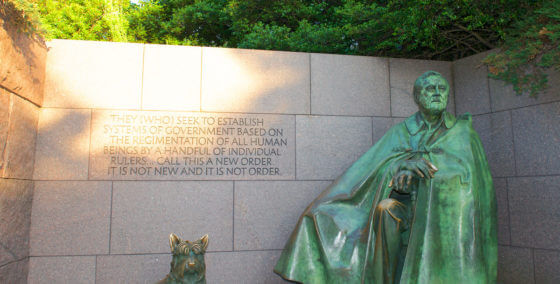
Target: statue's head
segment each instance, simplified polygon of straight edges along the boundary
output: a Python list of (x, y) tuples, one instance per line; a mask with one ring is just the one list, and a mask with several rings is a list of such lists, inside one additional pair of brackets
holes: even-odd
[(182, 279), (187, 276), (193, 275), (199, 280), (205, 278), (205, 267), (204, 256), (208, 243), (208, 234), (198, 240), (191, 242), (187, 240), (182, 240), (174, 234), (171, 234), (169, 238), (170, 245), (172, 254), (173, 254), (171, 265), (171, 274), (177, 279)]
[(439, 115), (445, 110), (447, 106), (450, 88), (448, 81), (439, 73), (434, 71), (428, 71), (418, 77), (414, 84), (413, 90), (414, 100), (418, 106), (420, 111), (425, 114), (435, 115)]

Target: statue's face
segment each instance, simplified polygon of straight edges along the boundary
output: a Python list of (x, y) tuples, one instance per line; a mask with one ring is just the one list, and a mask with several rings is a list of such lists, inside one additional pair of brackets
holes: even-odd
[(422, 83), (423, 87), (420, 93), (417, 98), (417, 103), (420, 109), (423, 113), (432, 115), (437, 114), (441, 114), (446, 108), (448, 101), (449, 89), (449, 85), (447, 81), (443, 77), (434, 75), (426, 78)]

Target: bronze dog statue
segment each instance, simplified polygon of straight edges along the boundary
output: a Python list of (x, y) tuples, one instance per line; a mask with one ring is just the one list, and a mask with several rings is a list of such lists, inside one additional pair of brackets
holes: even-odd
[(173, 255), (169, 274), (163, 279), (156, 283), (161, 284), (170, 284), (181, 283), (204, 284), (206, 283), (205, 274), (205, 265), (204, 256), (208, 243), (208, 234), (198, 240), (191, 242), (187, 240), (183, 241), (173, 233), (171, 233), (169, 239), (171, 251)]

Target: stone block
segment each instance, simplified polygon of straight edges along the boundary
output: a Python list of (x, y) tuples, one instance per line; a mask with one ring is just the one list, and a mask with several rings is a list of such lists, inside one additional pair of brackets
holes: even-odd
[(330, 183), (329, 181), (265, 181), (245, 182), (235, 182), (234, 241), (234, 250), (251, 250), (282, 249), (296, 225), (299, 217), (303, 212), (307, 205), (319, 195)]
[(25, 284), (27, 283), (29, 263), (28, 258), (22, 260), (8, 264), (4, 266), (0, 266), (0, 283), (19, 284)]
[[(275, 275), (272, 270), (275, 263), (280, 254), (280, 251), (251, 251), (249, 252), (207, 252), (205, 256), (206, 262), (206, 275), (207, 283), (287, 283), (280, 278), (282, 277)], [(110, 255), (97, 257), (97, 283), (154, 283), (164, 278), (169, 271), (169, 264), (172, 258), (170, 254), (152, 254), (148, 255)]]
[(511, 123), (511, 113), (507, 111), (490, 114), (474, 116), (473, 119), (473, 126), (479, 135), (486, 153), (491, 172), (494, 177), (515, 176), (515, 159), (513, 137)]
[(426, 71), (431, 70), (441, 73), (449, 82), (451, 89), (449, 96), (447, 111), (455, 114), (454, 91), (454, 87), (452, 73), (452, 63), (444, 61), (415, 60), (411, 59), (398, 59), (392, 58), (389, 60), (390, 68), (391, 109), (391, 115), (399, 117), (407, 117), (419, 110), (414, 102), (412, 92), (414, 83), (416, 79)]
[(10, 122), (10, 115), (12, 107), (12, 94), (8, 92), (1, 88), (0, 89), (0, 177), (3, 177), (3, 173), (5, 168), (5, 152), (7, 144)]
[(390, 101), (388, 59), (362, 56), (335, 55), (325, 54), (311, 54), (311, 114), (326, 115), (384, 116), (390, 116)]
[(295, 114), (310, 114), (310, 81), (309, 54), (303, 53), (255, 50), (216, 48), (203, 48), (202, 57), (202, 95), (201, 102), (203, 111), (229, 112), (270, 113)]
[(153, 253), (169, 253), (169, 233), (175, 233), (183, 239), (195, 240), (206, 234), (210, 235), (208, 251), (227, 251), (232, 250), (233, 239), (233, 182), (150, 182), (114, 182), (111, 240), (111, 254)]
[(508, 193), (510, 213), (511, 239), (511, 245), (518, 246), (560, 250), (560, 215), (558, 209), (558, 200), (560, 200), (560, 176), (550, 176), (548, 177), (530, 177), (508, 178)]
[(498, 246), (498, 283), (503, 284), (527, 284), (534, 283), (533, 254), (530, 248), (519, 248), (507, 246)]
[(407, 117), (393, 117), (392, 120), (392, 124), (393, 126), (396, 125), (405, 121)]
[[(28, 283), (31, 284), (39, 284), (43, 283), (47, 284), (56, 283), (94, 284), (96, 281), (95, 269), (96, 265), (96, 256), (66, 256), (64, 257), (30, 257)], [(70, 245), (81, 245), (84, 243), (74, 242)]]
[(144, 53), (143, 78), (142, 99), (142, 109), (165, 110), (200, 111), (201, 56), (201, 47), (161, 45), (146, 45)]
[(337, 177), (372, 146), (372, 125), (371, 118), (367, 117), (347, 117), (325, 116), (296, 116), (296, 178), (299, 180), (331, 180)]
[(493, 181), (496, 194), (497, 204), (498, 230), (498, 243), (502, 245), (510, 245), (510, 226), (508, 202), (507, 183), (506, 178), (494, 178)]
[(284, 283), (289, 283), (273, 272), (273, 269), (280, 255), (281, 251), (246, 251), (244, 252), (224, 252), (208, 253), (206, 257), (207, 271), (207, 282), (210, 283)]
[(4, 247), (6, 246), (0, 243), (0, 267), (16, 260), (16, 258), (12, 252), (8, 249)]
[(515, 147), (515, 155), (518, 175), (556, 175), (560, 174), (560, 142), (560, 102), (524, 108), (512, 111)]
[(535, 282), (541, 284), (541, 283), (546, 284), (560, 283), (560, 272), (558, 268), (560, 265), (560, 252), (556, 251), (548, 250), (535, 250)]
[(140, 109), (141, 100), (143, 48), (143, 44), (90, 41), (64, 40), (53, 40), (48, 42), (49, 51), (47, 57), (44, 99), (43, 107), (76, 108)]
[(93, 110), (91, 154), (90, 159), (90, 178), (101, 180), (278, 180), (293, 180), (295, 176), (295, 117), (291, 115), (241, 114), (230, 114), (147, 111)]
[(373, 144), (377, 143), (383, 136), (393, 125), (394, 118), (380, 117), (372, 117), (372, 121), (373, 125), (372, 127), (373, 131), (373, 135), (372, 140)]
[(487, 67), (481, 63), (484, 58), (490, 54), (490, 52), (484, 52), (461, 59), (453, 62), (453, 79), (455, 87), (455, 100), (456, 110), (458, 114), (469, 112), (474, 115), (478, 114), (491, 113), (490, 95), (489, 92)]
[(97, 277), (97, 283), (155, 283), (165, 277), (169, 272), (172, 256), (170, 252), (169, 254), (130, 255), (106, 255), (97, 257), (96, 273)]
[(37, 131), (39, 108), (33, 104), (17, 96), (13, 95), (12, 97), (11, 112), (9, 120), (9, 129), (8, 140), (4, 151), (5, 159), (3, 164), (4, 178), (32, 179), (34, 167), (35, 143)]
[(40, 112), (35, 157), (35, 166), (33, 178), (36, 180), (84, 180), (88, 178), (88, 164), (90, 140), (90, 132), (91, 110), (76, 110), (64, 109), (42, 108)]
[(5, 21), (2, 19), (0, 27), (0, 53), (2, 56), (0, 63), (0, 86), (1, 86), (33, 102), (38, 105), (41, 105), (43, 100), (43, 91), (45, 76), (45, 70), (47, 51), (44, 41), (41, 39), (31, 37), (26, 34), (21, 32), (19, 28), (10, 21)]
[(29, 255), (29, 236), (31, 220), (31, 210), (33, 191), (33, 181), (29, 181), (12, 179), (0, 179), (0, 245), (4, 252), (0, 254), (0, 266), (8, 262), (23, 259)]
[(560, 101), (560, 96), (557, 95), (560, 91), (560, 73), (552, 71), (548, 73), (548, 83), (549, 87), (535, 97), (529, 97), (528, 94), (516, 95), (511, 85), (500, 80), (490, 79), (489, 80), (490, 93), (491, 97), (492, 111), (497, 111), (506, 110), (550, 102), (556, 101)]
[(111, 207), (111, 182), (85, 181), (36, 181), (33, 199), (32, 218), (30, 237), (30, 255), (35, 256), (105, 254), (109, 252), (110, 213)]

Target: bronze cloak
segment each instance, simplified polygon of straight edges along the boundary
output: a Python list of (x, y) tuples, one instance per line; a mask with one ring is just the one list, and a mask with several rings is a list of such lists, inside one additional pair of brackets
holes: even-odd
[(306, 208), (288, 241), (274, 270), (285, 279), (305, 283), (381, 283), (379, 276), (373, 275), (375, 233), (372, 227), (374, 209), (381, 200), (388, 198), (391, 193), (388, 184), (392, 177), (396, 162), (414, 157), (424, 157), (440, 169), (433, 179), (419, 181), (417, 191), (417, 197), (412, 213), (414, 217), (410, 224), (408, 245), (396, 283), (496, 283), (497, 268), (496, 200), (488, 164), (479, 138), (473, 128), (470, 113), (457, 118), (445, 111), (441, 130), (423, 146), (419, 141), (425, 125), (419, 113), (413, 115), (391, 129), (369, 150), (350, 167)]

